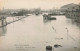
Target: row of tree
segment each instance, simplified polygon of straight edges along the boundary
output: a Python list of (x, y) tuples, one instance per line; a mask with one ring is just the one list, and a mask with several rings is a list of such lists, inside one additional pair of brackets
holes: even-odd
[[(22, 16), (27, 14), (35, 14), (36, 15), (42, 14), (43, 12), (47, 12), (47, 13), (54, 13), (56, 11), (55, 9), (50, 9), (50, 10), (41, 10), (41, 8), (35, 8), (35, 9), (4, 9), (4, 10), (0, 11), (0, 15), (12, 15), (12, 16)], [(58, 10), (58, 9), (57, 9)]]
[(28, 14), (37, 14), (35, 15), (43, 13), (41, 12), (43, 11), (39, 8), (35, 8), (37, 9), (8, 9), (0, 10), (0, 15), (11, 15), (18, 16), (22, 16)]

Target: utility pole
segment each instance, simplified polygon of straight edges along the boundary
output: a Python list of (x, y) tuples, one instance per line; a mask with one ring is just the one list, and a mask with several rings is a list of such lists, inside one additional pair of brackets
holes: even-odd
[(68, 31), (69, 33), (68, 28), (66, 28), (67, 32), (67, 41), (68, 39)]

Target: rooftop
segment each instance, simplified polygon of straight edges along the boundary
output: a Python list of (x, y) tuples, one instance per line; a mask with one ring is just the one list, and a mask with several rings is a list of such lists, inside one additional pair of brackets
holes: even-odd
[(71, 3), (66, 5), (65, 5), (60, 8), (68, 8), (72, 7), (79, 6), (78, 4)]

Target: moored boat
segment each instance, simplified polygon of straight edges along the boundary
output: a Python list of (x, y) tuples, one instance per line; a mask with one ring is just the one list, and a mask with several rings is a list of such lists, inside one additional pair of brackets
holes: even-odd
[(56, 20), (56, 18), (54, 17), (52, 17), (49, 15), (44, 14), (43, 16), (45, 19), (52, 20)]
[(49, 20), (56, 20), (56, 18), (54, 17), (50, 18), (47, 19)]

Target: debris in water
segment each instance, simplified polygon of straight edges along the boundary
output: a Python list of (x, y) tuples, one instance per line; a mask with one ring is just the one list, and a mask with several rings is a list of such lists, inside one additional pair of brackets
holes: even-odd
[(55, 48), (62, 47), (61, 45), (55, 44), (54, 46)]
[(77, 49), (77, 47), (74, 47), (74, 49)]
[(52, 46), (46, 46), (46, 50), (52, 50)]
[(63, 38), (54, 38), (58, 40), (63, 40)]
[(52, 29), (56, 32), (56, 30), (52, 25)]

